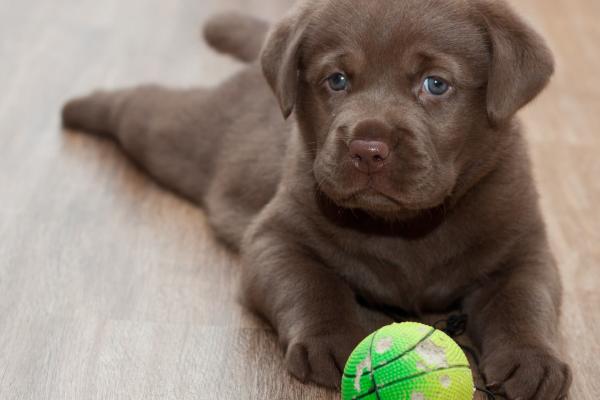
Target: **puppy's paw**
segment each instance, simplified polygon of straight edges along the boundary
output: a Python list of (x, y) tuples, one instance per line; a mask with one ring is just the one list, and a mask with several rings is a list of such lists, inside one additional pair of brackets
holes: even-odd
[(488, 385), (494, 392), (505, 395), (509, 400), (551, 400), (566, 399), (572, 380), (571, 370), (568, 366), (549, 351), (541, 347), (523, 347), (499, 350), (486, 355), (482, 362), (482, 370)]
[(303, 382), (311, 381), (322, 386), (339, 389), (345, 364), (351, 353), (356, 346), (369, 333), (358, 327), (342, 328), (338, 333), (325, 334), (302, 337), (294, 340), (288, 345), (285, 357), (286, 366), (289, 372), (298, 379)]

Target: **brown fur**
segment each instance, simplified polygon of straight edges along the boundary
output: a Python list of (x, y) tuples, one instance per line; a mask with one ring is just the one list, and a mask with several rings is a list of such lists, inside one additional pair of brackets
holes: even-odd
[[(445, 310), (459, 302), (469, 317), (469, 333), (482, 352), (482, 368), (488, 383), (513, 399), (557, 399), (567, 395), (571, 379), (569, 367), (560, 360), (556, 350), (562, 286), (547, 242), (524, 140), (514, 114), (542, 91), (553, 71), (553, 59), (543, 40), (502, 2), (483, 0), (314, 0), (302, 3), (272, 29), (262, 52), (260, 65), (253, 64), (215, 89), (180, 91), (151, 86), (116, 92), (101, 92), (67, 103), (63, 112), (65, 126), (113, 136), (133, 159), (161, 182), (205, 207), (216, 232), (228, 245), (240, 250), (243, 258), (242, 293), (246, 304), (271, 322), (280, 337), (289, 371), (300, 379), (337, 387), (344, 361), (357, 342), (378, 325), (364, 322), (357, 294), (373, 306), (393, 306), (415, 314)], [(215, 19), (205, 31), (211, 45), (242, 60), (254, 60), (265, 34), (264, 23), (237, 15)], [(385, 141), (392, 150), (380, 173), (366, 174), (354, 168), (348, 153), (348, 143), (357, 138)], [(424, 92), (421, 84), (427, 75), (443, 76), (453, 88), (438, 99)], [(349, 75), (350, 90), (339, 93), (326, 88), (325, 77), (340, 70)]]

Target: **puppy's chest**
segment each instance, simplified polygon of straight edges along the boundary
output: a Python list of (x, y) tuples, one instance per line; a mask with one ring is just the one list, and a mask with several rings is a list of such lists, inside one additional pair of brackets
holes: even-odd
[(348, 281), (353, 288), (370, 302), (398, 307), (410, 312), (447, 310), (459, 297), (472, 278), (467, 270), (454, 265), (468, 265), (468, 252), (453, 246), (445, 246), (432, 242), (417, 242), (373, 238), (362, 242), (345, 253), (342, 261), (334, 266)]

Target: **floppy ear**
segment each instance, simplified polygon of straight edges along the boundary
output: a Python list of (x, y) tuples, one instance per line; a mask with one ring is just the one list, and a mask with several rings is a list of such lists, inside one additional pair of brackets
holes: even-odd
[(261, 53), (261, 63), (264, 76), (271, 87), (277, 98), (283, 115), (286, 119), (291, 115), (296, 102), (299, 79), (298, 73), (300, 58), (300, 49), (306, 27), (308, 25), (307, 18), (308, 11), (307, 7), (297, 7), (271, 30)]
[(494, 0), (482, 0), (477, 3), (489, 36), (491, 53), (491, 61), (489, 72), (487, 91), (487, 110), (490, 121), (495, 124), (501, 123), (508, 120), (520, 109), (536, 97), (545, 87), (554, 71), (554, 64), (553, 57), (542, 37), (531, 28), (518, 16), (514, 13), (504, 1)]

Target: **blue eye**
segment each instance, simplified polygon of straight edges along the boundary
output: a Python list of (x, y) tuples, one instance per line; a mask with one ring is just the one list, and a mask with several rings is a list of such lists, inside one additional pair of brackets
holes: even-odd
[(423, 84), (423, 87), (426, 92), (435, 96), (440, 96), (446, 93), (450, 89), (450, 85), (446, 81), (439, 77), (432, 76), (426, 78)]
[(347, 89), (348, 85), (348, 78), (342, 73), (334, 73), (334, 74), (330, 76), (327, 80), (330, 88), (334, 91), (343, 91)]

